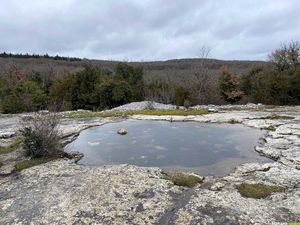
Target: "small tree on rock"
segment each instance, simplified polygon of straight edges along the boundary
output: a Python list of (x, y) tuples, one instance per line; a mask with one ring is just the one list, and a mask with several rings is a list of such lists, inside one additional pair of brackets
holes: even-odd
[(244, 92), (240, 90), (240, 77), (239, 77), (236, 75), (231, 73), (227, 68), (223, 68), (220, 75), (219, 80), (219, 86), (222, 94), (226, 101), (231, 102), (231, 103), (239, 101), (243, 96), (244, 94)]

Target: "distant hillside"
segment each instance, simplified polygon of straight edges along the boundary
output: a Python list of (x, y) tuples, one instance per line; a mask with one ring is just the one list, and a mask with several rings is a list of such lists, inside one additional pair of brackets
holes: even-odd
[(146, 100), (188, 107), (200, 104), (242, 104), (250, 102), (268, 104), (300, 104), (300, 73), (299, 44), (291, 43), (273, 52), (270, 62), (256, 61), (223, 60), (195, 58), (191, 59), (175, 59), (163, 61), (131, 62), (72, 58), (59, 56), (16, 54), (0, 54), (0, 112), (13, 113), (51, 108), (57, 110), (68, 110), (81, 109), (100, 110), (112, 108), (130, 102)]
[[(143, 67), (145, 74), (145, 80), (155, 78), (163, 79), (168, 78), (175, 79), (181, 77), (188, 76), (197, 72), (202, 65), (204, 65), (209, 69), (209, 73), (213, 75), (218, 74), (221, 68), (225, 66), (231, 71), (238, 74), (242, 74), (247, 72), (252, 68), (258, 65), (266, 64), (266, 62), (260, 61), (241, 61), (233, 60), (227, 61), (212, 59), (172, 59), (174, 60), (143, 62), (127, 62), (131, 65)], [(73, 60), (66, 60), (66, 57), (50, 57), (48, 58), (43, 56), (34, 58), (28, 57), (8, 57), (8, 54), (4, 57), (0, 55), (0, 67), (2, 71), (6, 71), (13, 67), (14, 67), (26, 73), (30, 72), (34, 70), (43, 74), (55, 77), (63, 76), (64, 74), (71, 73), (81, 70), (85, 64), (90, 64), (106, 70), (113, 71), (115, 67), (120, 61), (90, 60), (86, 59), (68, 58)]]

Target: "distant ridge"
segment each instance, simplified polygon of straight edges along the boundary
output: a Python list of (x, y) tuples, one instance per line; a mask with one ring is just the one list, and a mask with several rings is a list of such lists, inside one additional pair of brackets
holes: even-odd
[(204, 65), (208, 70), (209, 74), (215, 76), (220, 73), (221, 67), (226, 67), (231, 71), (237, 74), (245, 74), (255, 67), (267, 64), (267, 62), (263, 61), (239, 60), (200, 59), (196, 58), (171, 59), (163, 61), (142, 61), (132, 62), (108, 60), (89, 59), (81, 58), (57, 56), (49, 56), (48, 54), (42, 55), (19, 54), (5, 53), (6, 52), (0, 54), (0, 69), (3, 71), (8, 71), (12, 68), (16, 68), (26, 73), (30, 73), (33, 71), (49, 76), (59, 77), (82, 70), (86, 64), (89, 64), (109, 72), (113, 72), (117, 64), (121, 62), (124, 62), (134, 66), (141, 67), (144, 69), (144, 74), (145, 80), (162, 79), (170, 79), (179, 83), (186, 76), (190, 76), (198, 72), (200, 67)]

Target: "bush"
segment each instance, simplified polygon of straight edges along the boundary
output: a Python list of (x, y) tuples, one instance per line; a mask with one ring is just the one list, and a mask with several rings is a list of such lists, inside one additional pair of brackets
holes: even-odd
[(63, 152), (62, 148), (60, 144), (60, 137), (59, 132), (57, 127), (58, 123), (58, 118), (54, 115), (49, 115), (45, 116), (37, 115), (29, 123), (24, 125), (24, 127), (21, 131), (23, 135), (24, 139), (23, 146), (26, 152), (26, 154), (32, 158), (37, 158), (45, 156), (57, 156), (62, 154)]
[(101, 71), (101, 70), (98, 69), (94, 67), (88, 65), (87, 64), (83, 70), (75, 74), (72, 78), (70, 90), (70, 98), (73, 109), (85, 109), (92, 110), (96, 108), (96, 100), (94, 94), (96, 86), (101, 80), (103, 75)]

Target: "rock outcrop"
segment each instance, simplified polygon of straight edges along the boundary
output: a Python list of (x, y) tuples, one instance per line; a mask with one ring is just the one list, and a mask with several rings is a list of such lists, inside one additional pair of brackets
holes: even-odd
[[(300, 221), (300, 107), (261, 107), (247, 108), (239, 110), (225, 110), (217, 108), (218, 112), (201, 116), (172, 116), (172, 121), (191, 121), (225, 123), (237, 122), (249, 126), (264, 129), (270, 129), (264, 138), (264, 143), (256, 148), (259, 153), (275, 161), (268, 163), (249, 163), (238, 166), (235, 171), (224, 177), (205, 177), (203, 183), (193, 188), (184, 188), (173, 185), (170, 181), (163, 179), (163, 172), (157, 168), (145, 168), (129, 165), (93, 167), (78, 165), (71, 160), (61, 159), (27, 169), (22, 172), (0, 178), (0, 224), (170, 224), (278, 224), (285, 224), (289, 221)], [(84, 120), (72, 119), (65, 119), (61, 121), (62, 136), (65, 143), (74, 140), (81, 130), (116, 120), (111, 118), (93, 118)], [(252, 183), (262, 183), (284, 187), (285, 191), (281, 193), (274, 193), (265, 199), (255, 199), (242, 197), (235, 187), (243, 182)], [(0, 133), (5, 131), (15, 132), (18, 117), (0, 117), (0, 123), (5, 124), (5, 128), (0, 127)], [(132, 117), (136, 119), (170, 120), (170, 116), (149, 116), (137, 115)], [(7, 155), (0, 155), (0, 161), (5, 163), (12, 159)], [(1, 138), (0, 144), (8, 140)]]

